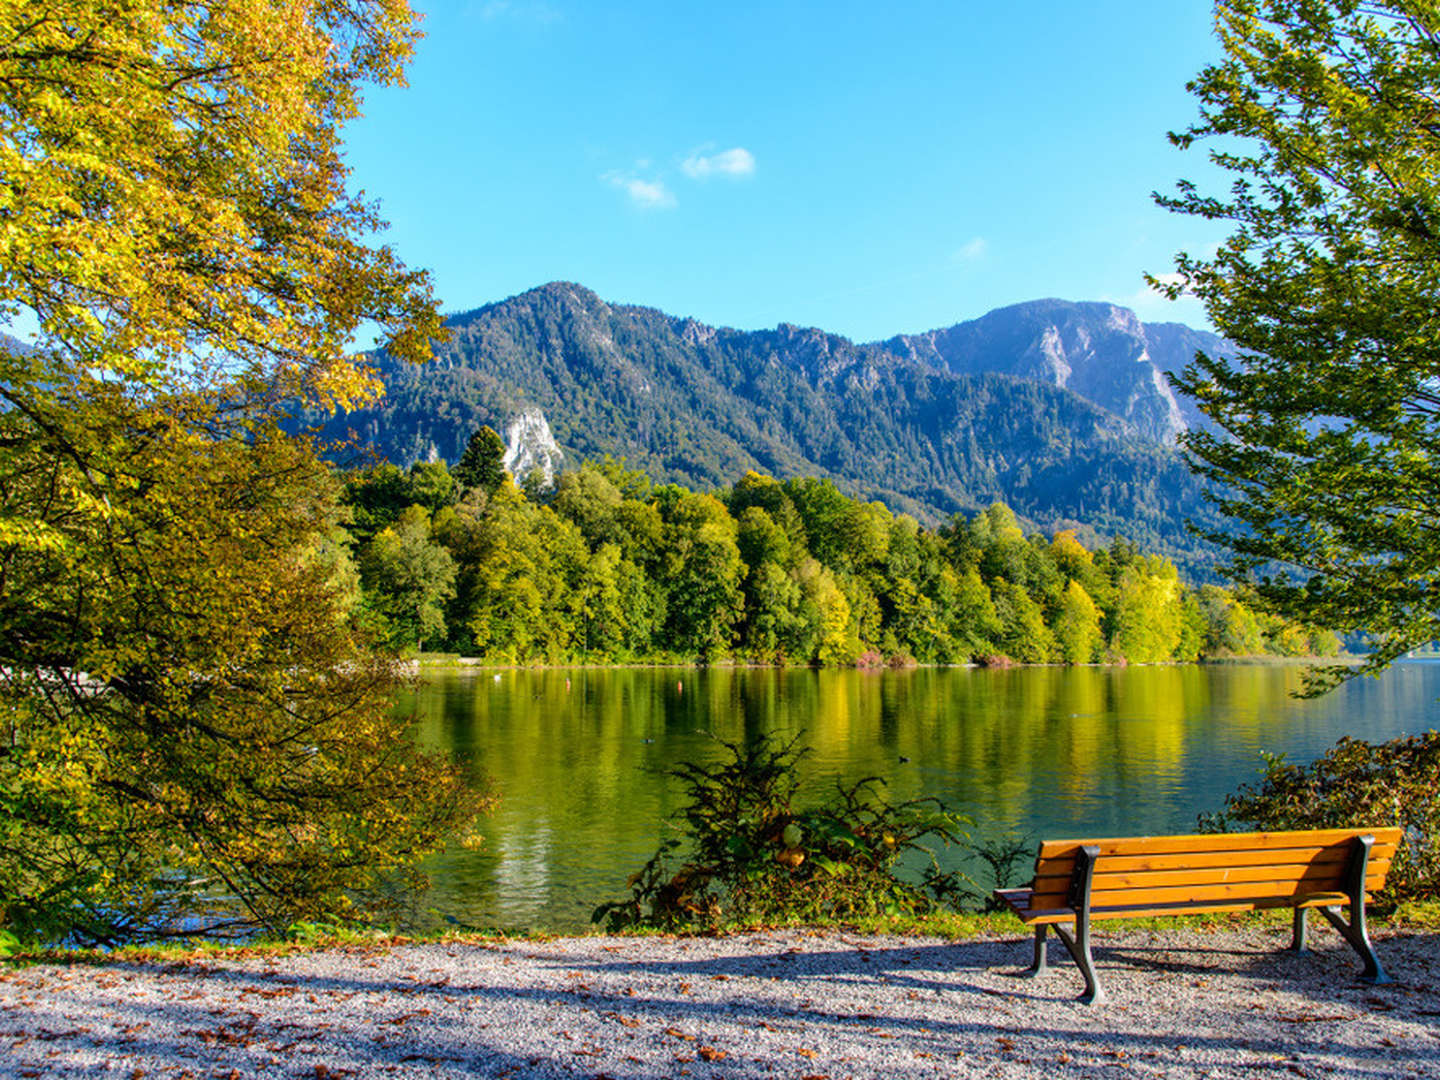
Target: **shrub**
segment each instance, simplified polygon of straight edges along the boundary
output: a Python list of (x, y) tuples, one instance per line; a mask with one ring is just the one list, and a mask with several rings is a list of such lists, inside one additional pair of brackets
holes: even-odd
[[(815, 921), (881, 915), (914, 915), (972, 893), (968, 880), (956, 872), (942, 873), (928, 844), (962, 842), (967, 821), (932, 798), (892, 804), (884, 796), (879, 778), (867, 778), (847, 787), (841, 784), (824, 805), (801, 811), (792, 806), (801, 782), (796, 766), (808, 751), (797, 749), (798, 738), (782, 746), (766, 738), (743, 746), (722, 742), (729, 759), (711, 766), (686, 761), (671, 771), (684, 785), (687, 801), (677, 818), (684, 839), (668, 839), (629, 881), (631, 897), (598, 906), (591, 919), (614, 930), (637, 925), (670, 929), (712, 929), (736, 923)], [(914, 883), (897, 876), (898, 862), (907, 852), (923, 853), (929, 864)]]
[(1259, 785), (1245, 785), (1227, 798), (1223, 812), (1201, 817), (1201, 828), (1207, 831), (1230, 831), (1232, 826), (1274, 829), (1401, 826), (1405, 833), (1380, 898), (1386, 902), (1440, 897), (1440, 781), (1440, 732), (1433, 731), (1376, 745), (1349, 737), (1342, 738), (1326, 755), (1306, 766), (1287, 764), (1281, 756), (1267, 756)]

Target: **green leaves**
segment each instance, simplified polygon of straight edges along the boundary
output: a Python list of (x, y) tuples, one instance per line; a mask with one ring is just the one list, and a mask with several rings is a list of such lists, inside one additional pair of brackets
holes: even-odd
[(452, 472), (456, 482), (464, 488), (479, 488), (492, 495), (508, 476), (504, 467), (505, 445), (498, 433), (488, 426), (481, 426), (470, 438), (462, 455)]
[[(1200, 356), (1177, 382), (1220, 426), (1217, 432), (1192, 431), (1183, 440), (1196, 469), (1233, 492), (1217, 500), (1234, 527), (1211, 537), (1233, 549), (1232, 574), (1255, 582), (1256, 594), (1269, 608), (1308, 622), (1368, 634), (1377, 646), (1362, 670), (1376, 672), (1408, 649), (1440, 635), (1440, 532), (1433, 510), (1440, 493), (1440, 395), (1440, 264), (1433, 255), (1440, 232), (1440, 148), (1435, 139), (1435, 92), (1440, 87), (1439, 10), (1433, 1), (1360, 5), (1342, 0), (1226, 0), (1216, 16), (1227, 59), (1202, 71), (1190, 87), (1201, 103), (1201, 120), (1176, 140), (1181, 146), (1216, 140), (1212, 158), (1238, 177), (1228, 198), (1203, 197), (1191, 184), (1159, 202), (1175, 211), (1233, 223), (1232, 237), (1209, 259), (1179, 256), (1180, 287), (1202, 298), (1217, 329), (1243, 349), (1237, 361)], [(1336, 667), (1313, 682), (1316, 693), (1356, 672)]]
[(395, 524), (378, 532), (363, 550), (360, 561), (363, 584), (378, 598), (377, 608), (385, 617), (391, 643), (399, 648), (411, 648), (429, 641), (442, 641), (445, 633), (444, 602), (455, 595), (456, 565), (448, 551), (433, 540), (430, 517), (421, 506), (412, 506), (404, 510)]
[[(73, 390), (82, 407), (52, 420), (48, 434), (85, 451), (78, 461), (54, 458), (45, 439), (11, 415), (11, 440), (0, 455), (0, 505), (64, 533), (63, 550), (5, 547), (0, 626), (5, 626), (0, 730), (0, 919), (23, 935), (104, 943), (204, 926), (217, 932), (261, 925), (279, 931), (297, 918), (377, 912), (418, 855), (439, 845), (483, 804), (450, 765), (413, 749), (402, 723), (391, 716), (395, 666), (357, 630), (344, 581), (315, 548), (337, 525), (336, 482), (310, 446), (257, 423), (248, 442), (205, 435), (206, 401), (187, 396), (140, 409), (81, 382)], [(128, 432), (121, 457), (107, 458), (90, 448), (110, 429)]]
[(1223, 832), (1234, 826), (1277, 830), (1398, 825), (1406, 831), (1382, 894), (1389, 901), (1440, 897), (1440, 803), (1434, 796), (1440, 785), (1440, 733), (1433, 732), (1377, 745), (1347, 737), (1306, 767), (1287, 763), (1282, 755), (1264, 754), (1261, 780), (1227, 797), (1223, 812), (1201, 820), (1204, 828)]
[(1210, 626), (1223, 615), (1211, 604), (1202, 611), (1168, 559), (1140, 554), (1125, 540), (1091, 553), (1066, 529), (1052, 539), (1024, 535), (1013, 512), (1001, 504), (932, 532), (882, 505), (849, 499), (827, 480), (777, 481), (751, 472), (729, 490), (701, 496), (676, 485), (657, 487), (611, 463), (562, 473), (550, 498), (524, 492), (505, 480), (491, 492), (471, 486), (457, 505), (439, 495), (455, 488), (443, 461), (413, 466), (408, 474), (388, 465), (349, 475), (345, 489), (368, 607), (397, 647), (436, 646), (502, 663), (738, 659), (762, 663), (951, 663), (1001, 655), (1017, 661), (1084, 663), (1121, 656), (1135, 662), (1190, 661), (1201, 655), (1307, 654), (1310, 630), (1275, 620), (1262, 625), (1234, 601), (1257, 630), (1238, 646)]
[[(882, 913), (896, 915), (929, 911), (939, 899), (959, 893), (958, 874), (940, 872), (928, 845), (965, 843), (969, 820), (928, 799), (893, 804), (884, 797), (879, 780), (866, 778), (848, 787), (842, 785), (821, 805), (801, 809), (794, 804), (802, 784), (798, 766), (805, 755), (795, 739), (785, 745), (763, 738), (744, 745), (720, 743), (724, 757), (719, 762), (684, 762), (671, 772), (680, 780), (687, 800), (677, 817), (684, 839), (666, 841), (643, 869), (631, 878), (632, 897), (599, 906), (592, 919), (610, 926), (715, 927), (723, 924), (844, 918)], [(928, 857), (931, 868), (918, 882), (900, 873), (899, 862), (909, 852)], [(675, 853), (683, 852), (684, 862), (674, 866)]]
[(133, 937), (285, 926), (297, 918), (375, 912), (423, 856), (482, 806), (449, 765), (414, 750), (391, 710), (395, 667), (358, 626), (353, 568), (335, 542), (341, 516), (334, 479), (307, 441), (280, 435), (273, 421), (280, 402), (329, 409), (373, 398), (380, 384), (349, 352), (357, 328), (373, 319), (397, 356), (423, 360), (440, 325), (427, 280), (367, 241), (381, 225), (372, 207), (346, 195), (338, 125), (357, 114), (360, 79), (396, 81), (414, 36), (412, 13), (395, 0), (289, 5), (261, 2), (103, 5), (60, 0), (40, 5), (0, 4), (0, 322), (25, 314), (39, 329), (32, 346), (0, 348), (0, 922), (22, 937), (108, 943)]

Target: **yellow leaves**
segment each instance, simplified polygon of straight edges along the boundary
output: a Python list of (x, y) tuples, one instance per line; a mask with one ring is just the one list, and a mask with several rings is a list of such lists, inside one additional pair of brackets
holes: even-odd
[[(445, 764), (413, 752), (390, 712), (390, 662), (370, 655), (347, 621), (329, 564), (313, 555), (315, 543), (336, 521), (335, 481), (309, 447), (262, 429), (249, 441), (212, 440), (201, 432), (217, 401), (192, 395), (168, 399), (165, 408), (136, 407), (125, 393), (80, 379), (73, 415), (56, 418), (55, 437), (77, 448), (89, 463), (49, 456), (40, 442), (16, 437), (0, 457), (0, 546), (9, 554), (0, 619), (25, 633), (6, 637), (3, 725), (26, 754), (12, 776), (39, 812), (31, 820), (61, 823), (57, 832), (27, 824), (20, 848), (0, 852), (0, 879), (24, 861), (26, 874), (47, 875), (43, 851), (70, 844), (74, 850), (57, 874), (97, 872), (114, 887), (101, 907), (126, 911), (131, 891), (164, 867), (187, 866), (204, 878), (220, 868), (238, 887), (281, 899), (260, 904), (293, 904), (295, 897), (334, 897), (431, 848), (478, 807)], [(33, 643), (45, 666), (27, 677), (30, 654), (15, 651), (21, 640)], [(11, 436), (26, 429), (11, 415)]]
[(313, 373), (310, 385), (311, 395), (318, 404), (332, 412), (337, 409), (348, 410), (370, 404), (383, 395), (384, 387), (374, 367), (357, 365), (352, 358), (344, 358), (328, 364)]
[(380, 873), (432, 848), (480, 807), (448, 765), (414, 751), (390, 714), (391, 661), (373, 654), (351, 623), (341, 560), (317, 553), (338, 519), (334, 480), (309, 447), (274, 433), (265, 412), (285, 398), (349, 408), (379, 395), (376, 374), (345, 353), (358, 325), (374, 320), (408, 357), (423, 358), (440, 323), (425, 275), (407, 271), (388, 249), (366, 247), (378, 224), (373, 212), (345, 195), (338, 126), (357, 111), (359, 77), (394, 80), (413, 40), (413, 15), (400, 0), (234, 0), (223, 5), (45, 0), (42, 19), (29, 2), (0, 1), (0, 313), (29, 309), (41, 329), (34, 356), (1, 355), (0, 450), (0, 667), (5, 673), (0, 722), (21, 754), (0, 760), (0, 781), (19, 783), (28, 808), (18, 847), (0, 849), (0, 910), (18, 919), (11, 882), (24, 879), (24, 896), (88, 895), (85, 919), (163, 919), (177, 868), (224, 879), (259, 921), (280, 921), (286, 908), (335, 909), (353, 889), (368, 897)]
[(0, 516), (0, 548), (14, 548), (22, 551), (58, 553), (67, 547), (68, 541), (64, 533), (45, 522), (26, 517)]
[(1051, 551), (1060, 566), (1073, 573), (1078, 569), (1093, 564), (1093, 556), (1076, 538), (1075, 530), (1067, 529), (1056, 532), (1051, 542)]
[(372, 78), (392, 79), (412, 40), (411, 12), (389, 0), (363, 0), (352, 8), (265, 0), (190, 7), (143, 0), (112, 10), (76, 0), (46, 0), (46, 19), (31, 18), (30, 4), (0, 4), (0, 173), (7, 181), (0, 189), (0, 303), (31, 307), (50, 342), (106, 353), (105, 367), (128, 378), (153, 376), (141, 360), (164, 353), (163, 375), (171, 387), (186, 383), (218, 353), (264, 380), (280, 375), (286, 387), (331, 408), (373, 399), (378, 384), (341, 354), (363, 319), (377, 320), (407, 356), (424, 357), (439, 321), (425, 275), (406, 272), (389, 251), (364, 247), (376, 224), (372, 211), (346, 198), (337, 126), (355, 112), (357, 68)]

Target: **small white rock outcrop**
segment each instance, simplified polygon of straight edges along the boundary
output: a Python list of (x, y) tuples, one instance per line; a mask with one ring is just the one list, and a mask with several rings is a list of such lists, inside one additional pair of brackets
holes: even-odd
[(544, 414), (538, 407), (530, 406), (521, 410), (507, 422), (504, 432), (506, 452), (502, 463), (519, 484), (537, 470), (543, 477), (542, 489), (553, 486), (556, 473), (563, 467), (564, 453), (556, 441)]

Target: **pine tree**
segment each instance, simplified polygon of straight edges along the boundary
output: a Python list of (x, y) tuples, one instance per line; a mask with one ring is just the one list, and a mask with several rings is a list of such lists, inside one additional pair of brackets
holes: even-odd
[(492, 494), (510, 476), (504, 467), (505, 445), (498, 433), (488, 426), (482, 426), (472, 434), (459, 461), (451, 471), (451, 475), (465, 489), (478, 488)]

